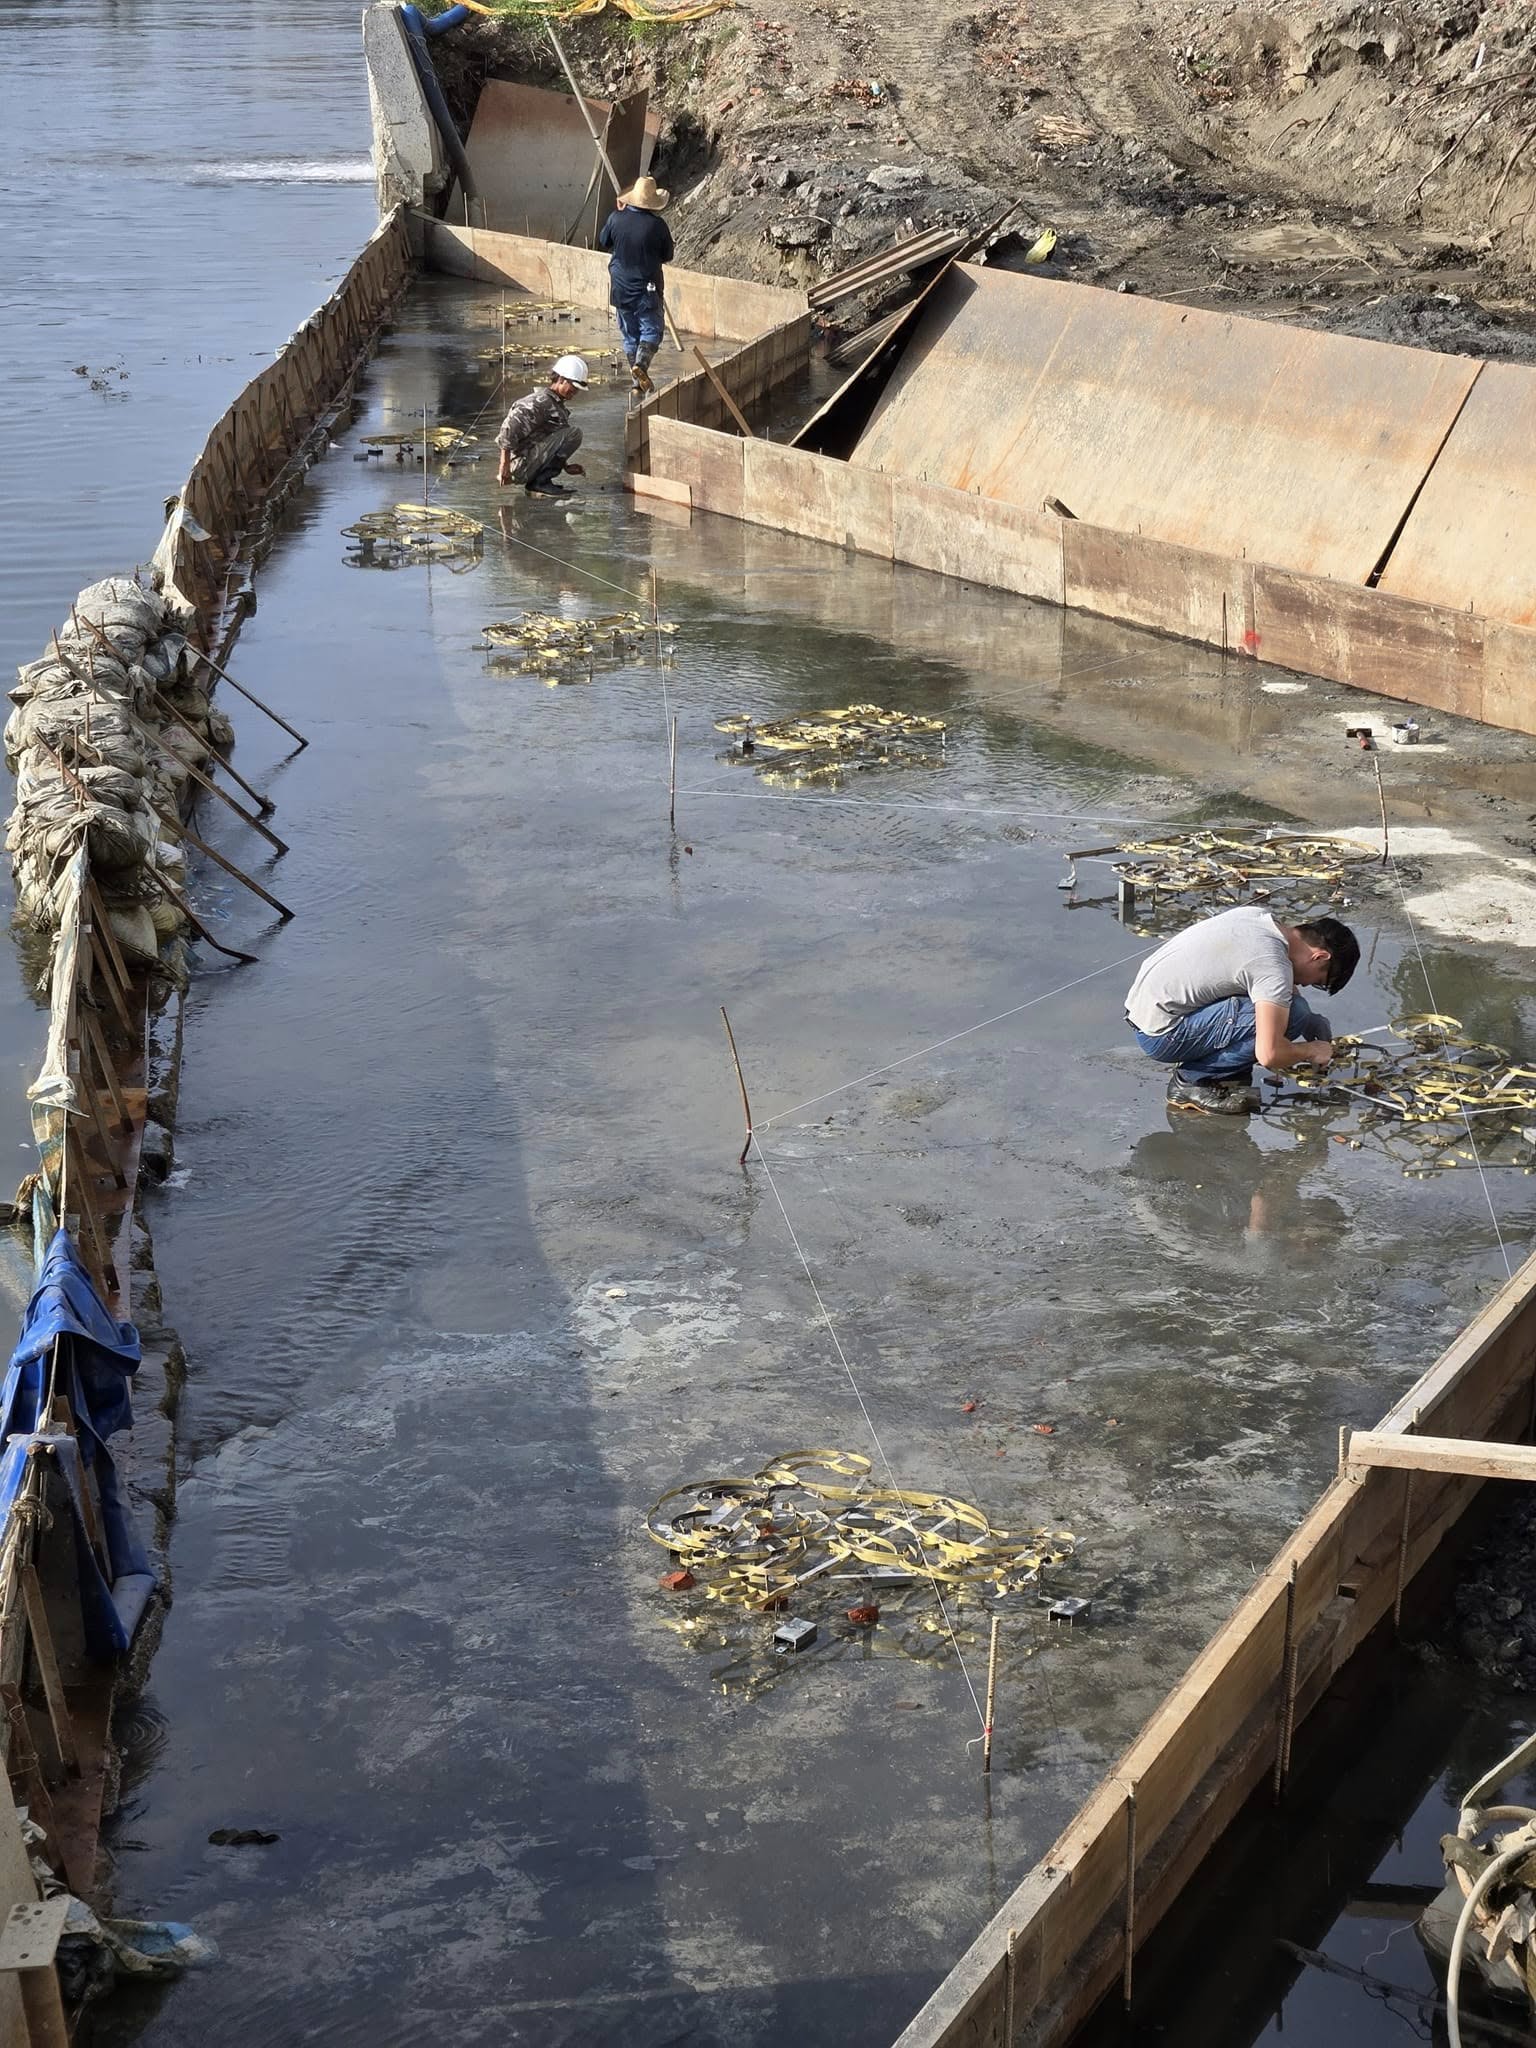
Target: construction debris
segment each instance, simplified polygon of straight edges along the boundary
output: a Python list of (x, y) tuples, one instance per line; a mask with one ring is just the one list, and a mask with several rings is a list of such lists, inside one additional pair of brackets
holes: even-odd
[(1279, 828), (1227, 827), (1177, 832), (1071, 852), (1062, 888), (1075, 889), (1078, 861), (1106, 861), (1119, 881), (1122, 912), (1127, 928), (1146, 936), (1168, 934), (1198, 919), (1238, 905), (1259, 904), (1292, 921), (1334, 912), (1382, 885), (1381, 850), (1363, 842), (1303, 834)]
[(700, 1654), (725, 1657), (711, 1672), (722, 1692), (756, 1694), (777, 1683), (801, 1653), (815, 1646), (815, 1664), (850, 1655), (864, 1662), (894, 1658), (931, 1665), (948, 1664), (978, 1639), (971, 1620), (1009, 1594), (1038, 1592), (1047, 1572), (1075, 1554), (1072, 1532), (1041, 1528), (1019, 1538), (994, 1528), (980, 1509), (952, 1497), (871, 1485), (869, 1459), (850, 1452), (820, 1449), (784, 1453), (745, 1479), (713, 1479), (677, 1487), (657, 1502), (646, 1519), (647, 1534), (670, 1552), (678, 1568), (661, 1579), (662, 1587), (695, 1585), (705, 1604), (666, 1624)]
[(349, 566), (392, 569), (423, 562), (442, 562), (454, 573), (463, 573), (477, 565), (482, 555), (483, 529), (480, 522), (450, 508), (401, 503), (388, 510), (364, 515), (341, 531), (357, 543), (344, 557)]
[(1353, 1131), (1332, 1133), (1357, 1150), (1368, 1140), (1399, 1164), (1406, 1178), (1425, 1179), (1449, 1170), (1536, 1172), (1536, 1068), (1519, 1064), (1505, 1048), (1471, 1040), (1454, 1017), (1426, 1014), (1396, 1020), (1383, 1040), (1340, 1037), (1334, 1040), (1335, 1058), (1327, 1070), (1292, 1069), (1270, 1113), (1271, 1120), (1293, 1124), (1308, 1108), (1344, 1105), (1354, 1112)]
[(716, 719), (716, 730), (736, 737), (736, 743), (719, 758), (751, 765), (763, 780), (782, 786), (838, 787), (850, 772), (885, 766), (938, 767), (945, 763), (945, 723), (939, 719), (890, 710), (868, 703), (820, 712), (809, 717), (760, 723), (743, 713)]
[(590, 678), (598, 666), (614, 667), (637, 659), (650, 636), (671, 636), (676, 630), (674, 623), (646, 619), (637, 611), (586, 618), (529, 612), (517, 620), (488, 624), (482, 629), (495, 663), (516, 673), (542, 675), (551, 685)]

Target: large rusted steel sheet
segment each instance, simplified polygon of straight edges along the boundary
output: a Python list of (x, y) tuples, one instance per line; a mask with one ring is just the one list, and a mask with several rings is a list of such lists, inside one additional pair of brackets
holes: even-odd
[[(588, 245), (612, 204), (612, 188), (597, 166), (592, 140), (576, 100), (570, 94), (539, 89), (505, 79), (487, 80), (477, 102), (466, 148), (484, 214), (474, 224), (560, 242), (569, 235)], [(638, 174), (646, 117), (645, 93), (617, 103), (591, 99), (587, 103), (619, 178), (630, 182)], [(449, 203), (448, 218), (458, 220), (462, 203), (456, 191)]]
[(1476, 361), (1207, 312), (1077, 285), (961, 266), (939, 284), (853, 457), (855, 463), (1038, 509), (1054, 497), (1085, 521), (1203, 551), (1363, 583), (1378, 565), (1478, 373)]
[(1379, 587), (1403, 596), (1478, 612), (1517, 625), (1536, 625), (1536, 474), (1531, 461), (1536, 442), (1536, 370), (1516, 365), (1485, 364), (1388, 562)]

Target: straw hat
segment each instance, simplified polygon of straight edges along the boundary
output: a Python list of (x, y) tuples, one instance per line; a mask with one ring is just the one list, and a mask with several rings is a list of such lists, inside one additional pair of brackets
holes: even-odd
[(618, 195), (619, 204), (653, 212), (661, 212), (668, 204), (671, 196), (669, 189), (659, 187), (650, 175), (643, 175), (626, 191)]

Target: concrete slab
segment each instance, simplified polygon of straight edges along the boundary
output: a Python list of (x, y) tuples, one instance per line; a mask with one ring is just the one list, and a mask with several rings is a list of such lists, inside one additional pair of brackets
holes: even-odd
[(1212, 553), (1363, 583), (1381, 558), (1478, 373), (1475, 362), (1100, 292), (1086, 287), (959, 266), (939, 288), (853, 457), (855, 464), (995, 498), (1036, 512), (1053, 495), (1083, 521)]

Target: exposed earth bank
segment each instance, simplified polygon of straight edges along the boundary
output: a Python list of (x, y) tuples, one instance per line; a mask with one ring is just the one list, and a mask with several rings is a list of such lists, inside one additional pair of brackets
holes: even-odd
[[(606, 96), (646, 85), (667, 119), (655, 169), (674, 190), (672, 217), (681, 262), (775, 282), (815, 281), (911, 229), (940, 222), (988, 223), (1017, 202), (1016, 230), (998, 256), (1014, 263), (1047, 227), (1059, 237), (1046, 273), (1445, 350), (1536, 357), (1536, 11), (1514, 0), (1464, 7), (1423, 0), (1382, 8), (1336, 5), (1256, 8), (1215, 0), (1081, 0), (1074, 6), (868, 0), (856, 7), (782, 0), (761, 14), (749, 3), (697, 23), (645, 30), (612, 15), (568, 22), (561, 32), (589, 90)], [(526, 18), (474, 22), (434, 46), (452, 98), (466, 114), (480, 79), (491, 72), (554, 86), (560, 78), (541, 23)]]

